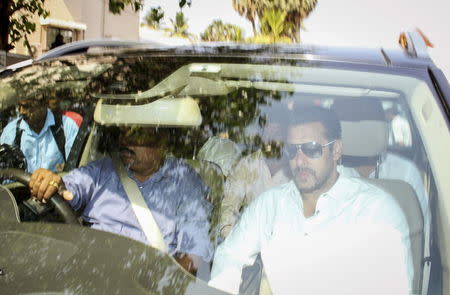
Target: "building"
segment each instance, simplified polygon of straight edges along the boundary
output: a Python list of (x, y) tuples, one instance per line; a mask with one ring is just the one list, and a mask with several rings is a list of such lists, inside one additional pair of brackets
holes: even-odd
[[(65, 43), (87, 39), (108, 38), (117, 38), (129, 40), (139, 40), (139, 12), (135, 12), (131, 7), (127, 7), (121, 14), (115, 15), (109, 12), (109, 0), (47, 0), (44, 5), (50, 13), (49, 17), (44, 18), (35, 17), (36, 31), (28, 37), (34, 56), (38, 56), (51, 48), (51, 44), (55, 41), (56, 34), (61, 34), (64, 38)], [(16, 43), (16, 48), (11, 51), (11, 53), (29, 55), (28, 49), (20, 41)]]

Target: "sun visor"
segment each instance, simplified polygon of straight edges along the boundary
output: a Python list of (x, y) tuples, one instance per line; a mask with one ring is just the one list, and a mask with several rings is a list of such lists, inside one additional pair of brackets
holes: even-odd
[(203, 119), (197, 101), (190, 97), (167, 97), (145, 104), (121, 104), (106, 102), (101, 98), (98, 102), (94, 114), (94, 121), (102, 125), (125, 125), (136, 124), (146, 126), (188, 127), (195, 127), (200, 125)]

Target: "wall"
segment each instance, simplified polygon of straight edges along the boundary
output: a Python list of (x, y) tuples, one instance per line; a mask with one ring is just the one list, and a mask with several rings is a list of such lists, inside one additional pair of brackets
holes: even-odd
[[(50, 11), (49, 19), (61, 21), (77, 23), (86, 26), (86, 30), (72, 29), (73, 41), (87, 39), (110, 38), (117, 38), (131, 40), (139, 40), (139, 12), (135, 13), (131, 8), (127, 8), (118, 15), (114, 15), (109, 12), (108, 4), (109, 0), (47, 0), (45, 3), (46, 9)], [(40, 55), (48, 49), (46, 45), (47, 41), (47, 29), (50, 25), (42, 25), (38, 16), (33, 18), (36, 25), (36, 31), (28, 37), (30, 43), (36, 51), (36, 56)], [(10, 53), (24, 54), (28, 55), (28, 50), (23, 45), (23, 41), (19, 41), (16, 45), (16, 48)]]

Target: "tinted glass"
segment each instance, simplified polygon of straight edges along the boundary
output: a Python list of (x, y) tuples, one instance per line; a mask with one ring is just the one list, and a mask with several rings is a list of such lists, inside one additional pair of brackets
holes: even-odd
[[(184, 159), (198, 174), (210, 191), (206, 200), (211, 204), (209, 236), (213, 251), (224, 241), (239, 221), (240, 217), (252, 201), (262, 194), (279, 186), (293, 181), (292, 163), (298, 158), (316, 159), (328, 154), (335, 146), (328, 134), (321, 134), (323, 150), (305, 151), (310, 145), (304, 145), (289, 157), (284, 153), (289, 144), (304, 144), (311, 141), (291, 142), (290, 127), (299, 109), (314, 106), (332, 110), (338, 116), (342, 129), (342, 155), (337, 168), (342, 175), (361, 178), (389, 192), (405, 216), (410, 233), (405, 239), (409, 240), (412, 259), (408, 265), (413, 291), (419, 291), (421, 287), (423, 249), (430, 225), (429, 198), (445, 188), (442, 176), (442, 162), (448, 161), (447, 156), (439, 157), (438, 137), (446, 142), (450, 140), (448, 129), (437, 102), (435, 93), (428, 80), (411, 72), (385, 71), (332, 66), (304, 61), (262, 58), (159, 54), (130, 55), (116, 57), (110, 56), (94, 57), (88, 60), (71, 58), (28, 68), (1, 81), (1, 131), (19, 116), (18, 102), (23, 98), (35, 100), (44, 97), (59, 107), (61, 111), (77, 113), (82, 119), (64, 170), (70, 170), (109, 155), (118, 150), (120, 127), (135, 127), (141, 125), (166, 129), (165, 138), (154, 142), (164, 142), (165, 157)], [(104, 104), (123, 106), (143, 106), (169, 99), (194, 101), (201, 115), (201, 124), (189, 123), (182, 127), (174, 123), (159, 124), (157, 115), (133, 121), (133, 111), (124, 111), (124, 122), (109, 123), (93, 118), (94, 107), (99, 111), (99, 97)], [(296, 253), (279, 257), (277, 266), (269, 257), (267, 265), (281, 269)], [(209, 281), (212, 259), (198, 276), (205, 281)], [(186, 280), (180, 273), (166, 275), (172, 279), (168, 285)], [(280, 285), (280, 275), (271, 275), (276, 291)], [(177, 113), (167, 114), (167, 122), (177, 122)], [(24, 194), (19, 199), (26, 199), (27, 192), (17, 190), (15, 194)], [(174, 107), (174, 103), (167, 103), (160, 109)], [(186, 114), (185, 120), (195, 116), (194, 112)], [(158, 137), (161, 133), (155, 132), (151, 136)], [(439, 132), (432, 127), (441, 126)], [(118, 109), (116, 116), (122, 118)], [(241, 250), (235, 249), (237, 257)], [(156, 286), (145, 286), (153, 290)]]

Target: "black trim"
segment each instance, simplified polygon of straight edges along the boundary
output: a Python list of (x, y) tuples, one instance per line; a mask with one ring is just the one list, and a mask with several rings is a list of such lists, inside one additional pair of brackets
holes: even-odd
[(443, 270), (441, 261), (441, 257), (439, 249), (439, 239), (437, 227), (438, 218), (437, 217), (438, 210), (437, 197), (437, 191), (435, 183), (432, 174), (431, 168), (428, 164), (427, 168), (427, 172), (431, 181), (429, 189), (429, 206), (431, 219), (430, 236), (430, 256), (423, 259), (423, 266), (426, 262), (429, 266), (431, 263), (429, 281), (427, 293), (425, 294), (432, 295), (439, 295), (443, 294)]
[(93, 120), (93, 116), (95, 105), (91, 104), (84, 107), (86, 111), (83, 117), (83, 120), (72, 146), (71, 150), (67, 158), (63, 171), (69, 171), (78, 167), (78, 164), (82, 155), (82, 151), (83, 151), (86, 144), (86, 140), (91, 130), (90, 126)]
[[(428, 67), (428, 73), (435, 89), (438, 95), (440, 101), (447, 116), (447, 123), (449, 123), (450, 125), (450, 90), (449, 83), (446, 79), (443, 73), (438, 68), (434, 67), (430, 67), (429, 69)], [(443, 84), (446, 86), (442, 87), (442, 85)]]
[(65, 135), (64, 132), (64, 128), (62, 120), (62, 115), (53, 113), (55, 122), (55, 125), (51, 126), (50, 128), (54, 138), (57, 144), (57, 146), (60, 152), (63, 156), (64, 161), (66, 161), (65, 145), (66, 141)]

